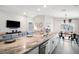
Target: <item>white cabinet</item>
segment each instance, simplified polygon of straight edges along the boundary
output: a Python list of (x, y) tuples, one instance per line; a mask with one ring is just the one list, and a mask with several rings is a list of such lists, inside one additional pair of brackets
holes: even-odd
[[(45, 50), (43, 50), (43, 48), (40, 51), (42, 51), (43, 50), (43, 53), (45, 51), (45, 54), (51, 54), (54, 50), (56, 48), (57, 45), (58, 44), (59, 40), (57, 37), (52, 37), (52, 38), (50, 38), (47, 42), (43, 43), (41, 47), (42, 47), (43, 45), (45, 46)], [(27, 54), (39, 54), (39, 46), (34, 49)], [(46, 43), (46, 44), (45, 44)], [(45, 44), (45, 45), (44, 44)]]
[(36, 49), (31, 50), (28, 54), (38, 54), (39, 52), (39, 47), (34, 48)]
[(50, 40), (49, 38), (48, 43), (46, 46), (46, 54), (50, 54), (52, 52), (53, 48), (53, 43), (51, 38)]
[(49, 38), (48, 43), (46, 46), (46, 53), (47, 55), (50, 51), (51, 46), (50, 45), (51, 42)]
[(54, 43), (55, 43), (53, 38), (52, 38), (48, 41), (50, 41), (50, 52), (48, 53), (52, 53), (52, 52), (54, 49)]
[(57, 37), (53, 38), (52, 36), (52, 38), (48, 40), (48, 43), (46, 47), (46, 54), (51, 54), (57, 45), (59, 41), (59, 39)]

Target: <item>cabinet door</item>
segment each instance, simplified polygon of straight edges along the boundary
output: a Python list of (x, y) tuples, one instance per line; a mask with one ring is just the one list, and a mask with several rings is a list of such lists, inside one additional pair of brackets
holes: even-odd
[(38, 47), (34, 49), (27, 54), (38, 54), (39, 48)]
[(54, 50), (58, 43), (58, 39), (56, 38), (51, 38), (48, 42), (48, 48), (47, 46), (48, 50), (47, 48), (49, 54), (51, 54)]
[(54, 41), (54, 46), (56, 47), (59, 41), (60, 40), (56, 37)]
[(46, 46), (46, 54), (50, 54), (52, 52), (53, 48), (52, 39), (50, 39), (49, 38), (48, 43)]
[(54, 39), (52, 37), (50, 40), (50, 52), (51, 54), (54, 49)]

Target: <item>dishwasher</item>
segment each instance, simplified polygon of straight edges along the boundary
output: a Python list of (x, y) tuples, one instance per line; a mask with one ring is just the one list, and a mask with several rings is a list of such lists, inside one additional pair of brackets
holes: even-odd
[(39, 46), (39, 54), (45, 54), (46, 52), (46, 46), (48, 43), (48, 41), (45, 42), (40, 45)]

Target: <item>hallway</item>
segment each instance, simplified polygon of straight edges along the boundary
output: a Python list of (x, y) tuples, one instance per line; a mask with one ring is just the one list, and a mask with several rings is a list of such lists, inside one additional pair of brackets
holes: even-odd
[(72, 44), (70, 40), (66, 39), (64, 40), (60, 39), (60, 41), (58, 45), (54, 51), (53, 54), (79, 54), (79, 47), (76, 43), (76, 42), (73, 41)]

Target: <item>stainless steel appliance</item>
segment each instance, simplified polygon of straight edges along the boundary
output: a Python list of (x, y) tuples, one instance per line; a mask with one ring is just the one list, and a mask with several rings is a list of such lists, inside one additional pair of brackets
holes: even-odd
[(48, 41), (45, 42), (40, 45), (39, 46), (39, 54), (45, 54), (46, 52), (46, 46), (48, 43)]

